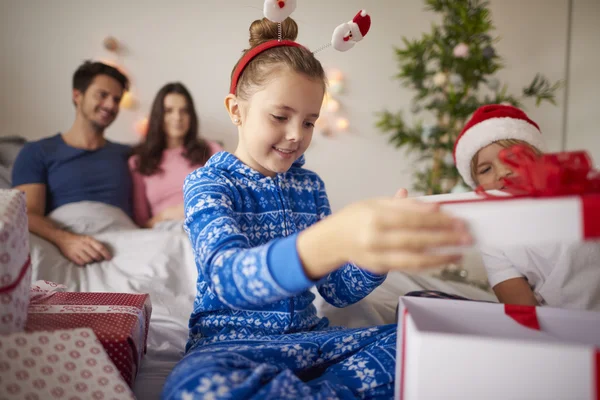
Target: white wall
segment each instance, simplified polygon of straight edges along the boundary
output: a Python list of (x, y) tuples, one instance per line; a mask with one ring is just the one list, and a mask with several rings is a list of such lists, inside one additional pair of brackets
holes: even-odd
[(566, 148), (571, 149), (584, 149), (589, 151), (593, 158), (596, 165), (600, 165), (600, 131), (596, 118), (600, 117), (600, 23), (600, 0), (574, 0), (572, 24), (571, 44), (571, 52), (569, 66), (568, 111), (566, 125)]
[[(128, 143), (138, 140), (133, 129), (135, 121), (144, 116), (157, 90), (166, 82), (180, 80), (192, 90), (200, 116), (202, 133), (207, 137), (223, 140), (229, 149), (233, 149), (237, 140), (234, 128), (228, 121), (223, 105), (231, 69), (247, 42), (247, 29), (252, 20), (261, 17), (262, 0), (105, 0), (101, 2), (86, 0), (0, 0), (0, 135), (19, 134), (33, 140), (69, 128), (74, 116), (70, 98), (72, 72), (84, 59), (111, 57), (102, 47), (103, 37), (114, 34), (129, 50), (121, 61), (130, 74), (134, 92), (141, 100), (137, 111), (123, 110), (106, 135), (111, 139)], [(392, 46), (401, 45), (401, 36), (416, 37), (429, 29), (434, 14), (424, 12), (422, 0), (300, 0), (294, 16), (300, 27), (299, 42), (314, 48), (328, 41), (334, 26), (349, 19), (362, 7), (366, 7), (373, 19), (372, 30), (363, 42), (347, 53), (338, 53), (330, 49), (318, 54), (324, 65), (341, 69), (346, 74), (348, 90), (342, 101), (351, 124), (351, 132), (332, 138), (316, 137), (307, 155), (308, 166), (320, 173), (327, 183), (333, 208), (338, 208), (352, 201), (370, 196), (392, 194), (396, 188), (411, 186), (411, 158), (387, 144), (387, 139), (374, 128), (377, 111), (407, 109), (413, 94), (391, 78), (398, 72)], [(499, 76), (516, 93), (540, 71), (553, 80), (564, 79), (567, 42), (567, 0), (493, 0), (491, 6), (497, 31), (502, 39), (497, 46), (497, 52), (505, 58), (507, 67)], [(563, 93), (558, 98), (560, 108), (546, 105), (537, 109), (527, 102), (529, 114), (540, 123), (552, 150), (560, 149), (563, 120)], [(580, 88), (571, 92), (571, 100), (582, 102), (578, 113), (573, 106), (569, 126), (581, 132), (593, 132), (590, 115), (598, 104), (598, 90), (587, 92), (585, 82), (579, 82)], [(585, 8), (577, 8), (579, 17), (589, 22), (574, 34), (580, 45), (579, 57), (585, 60), (584, 47), (591, 53), (590, 43), (598, 41), (589, 31), (596, 20)], [(574, 0), (598, 12), (598, 0)], [(589, 75), (598, 70), (598, 55), (585, 69)], [(578, 69), (571, 67), (572, 79), (577, 79)], [(570, 146), (583, 142), (569, 141)]]

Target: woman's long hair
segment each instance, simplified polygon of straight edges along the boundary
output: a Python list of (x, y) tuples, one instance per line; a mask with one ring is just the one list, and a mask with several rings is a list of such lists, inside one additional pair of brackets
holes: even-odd
[(205, 164), (210, 157), (210, 149), (207, 142), (202, 138), (198, 136), (198, 118), (195, 109), (192, 97), (187, 89), (182, 83), (177, 82), (167, 84), (160, 89), (153, 102), (149, 119), (148, 130), (144, 141), (134, 148), (133, 152), (137, 156), (137, 170), (143, 175), (149, 176), (157, 173), (162, 172), (160, 165), (163, 153), (167, 146), (167, 137), (164, 128), (164, 120), (165, 112), (164, 101), (167, 95), (175, 93), (185, 97), (190, 118), (189, 128), (183, 140), (183, 156), (189, 161), (191, 166)]

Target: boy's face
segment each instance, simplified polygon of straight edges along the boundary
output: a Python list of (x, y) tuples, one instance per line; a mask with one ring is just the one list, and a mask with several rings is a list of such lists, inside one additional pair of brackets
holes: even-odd
[(475, 181), (486, 190), (500, 190), (504, 189), (504, 185), (502, 178), (512, 175), (512, 171), (498, 159), (498, 154), (504, 148), (495, 142), (481, 149), (478, 153), (478, 160), (475, 171)]

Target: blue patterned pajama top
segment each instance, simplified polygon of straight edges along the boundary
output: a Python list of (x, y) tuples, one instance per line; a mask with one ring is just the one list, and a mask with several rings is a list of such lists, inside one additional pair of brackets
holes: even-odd
[(245, 399), (322, 398), (392, 398), (395, 360), (396, 326), (350, 329), (329, 327), (327, 319), (318, 317), (310, 290), (314, 285), (327, 302), (337, 307), (345, 307), (364, 298), (385, 280), (385, 275), (375, 275), (349, 262), (315, 283), (306, 277), (296, 249), (297, 234), (331, 214), (324, 183), (316, 173), (303, 168), (304, 156), (297, 160), (287, 172), (269, 178), (250, 168), (229, 152), (220, 152), (211, 157), (205, 166), (188, 175), (184, 183), (185, 228), (194, 249), (198, 271), (197, 294), (189, 324), (190, 334), (184, 359), (174, 368), (163, 389), (163, 399)]

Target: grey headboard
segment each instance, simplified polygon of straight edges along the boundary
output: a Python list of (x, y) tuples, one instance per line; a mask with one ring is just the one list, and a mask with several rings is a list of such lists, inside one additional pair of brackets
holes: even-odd
[(11, 188), (11, 176), (12, 166), (19, 152), (26, 142), (24, 138), (16, 136), (11, 136), (7, 137), (0, 137), (0, 188)]

